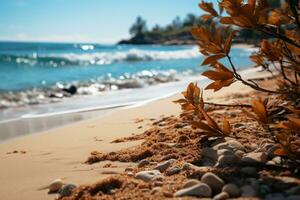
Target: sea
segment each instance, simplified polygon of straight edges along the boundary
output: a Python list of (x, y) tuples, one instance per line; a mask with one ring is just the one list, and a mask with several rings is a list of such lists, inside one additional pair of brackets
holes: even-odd
[[(203, 81), (207, 83), (209, 81), (199, 75), (208, 68), (200, 65), (203, 59), (197, 46), (185, 45), (164, 46), (160, 45), (106, 45), (90, 43), (49, 43), (27, 42), (0, 42), (0, 128), (2, 123), (23, 119), (27, 119), (93, 110), (127, 106), (133, 106), (174, 94), (183, 90), (190, 81)], [(232, 48), (231, 53), (233, 60), (239, 71), (250, 67), (254, 64), (247, 58), (256, 49), (252, 48)], [(226, 60), (222, 59), (223, 64), (228, 64)]]

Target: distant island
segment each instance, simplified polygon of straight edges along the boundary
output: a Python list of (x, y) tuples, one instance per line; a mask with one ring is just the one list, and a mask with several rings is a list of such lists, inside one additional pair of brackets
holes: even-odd
[[(146, 20), (145, 20), (140, 16), (137, 17), (135, 23), (130, 27), (129, 32), (132, 38), (120, 40), (117, 44), (142, 44), (140, 45), (147, 44), (176, 45), (189, 45), (196, 44), (196, 41), (192, 35), (190, 31), (192, 27), (199, 25), (205, 25), (209, 26), (213, 21), (205, 21), (200, 17), (193, 14), (187, 14), (183, 20), (178, 16), (169, 24), (165, 26), (156, 25), (150, 29), (148, 29)], [(244, 30), (240, 30), (239, 35), (234, 42), (237, 43), (247, 43), (252, 44), (256, 43), (259, 39), (267, 37), (260, 33), (250, 30), (242, 29)]]

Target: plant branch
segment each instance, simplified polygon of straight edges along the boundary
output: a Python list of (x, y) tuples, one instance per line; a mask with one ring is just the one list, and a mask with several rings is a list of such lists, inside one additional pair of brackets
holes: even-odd
[(241, 74), (238, 74), (236, 69), (232, 62), (231, 57), (228, 55), (225, 56), (228, 58), (228, 59), (234, 73), (235, 78), (240, 81), (244, 84), (256, 90), (269, 93), (278, 94), (285, 94), (282, 92), (269, 90), (264, 88), (261, 88), (258, 84), (253, 81), (250, 81), (250, 82), (243, 79), (240, 75)]
[(251, 105), (247, 104), (221, 104), (209, 102), (204, 102), (204, 104), (209, 105), (215, 106), (228, 107), (249, 107), (247, 108), (253, 107)]

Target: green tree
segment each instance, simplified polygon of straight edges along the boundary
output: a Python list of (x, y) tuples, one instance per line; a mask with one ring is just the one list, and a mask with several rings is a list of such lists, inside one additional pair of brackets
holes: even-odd
[(142, 35), (147, 31), (147, 27), (146, 22), (143, 18), (142, 20), (142, 17), (138, 16), (136, 19), (135, 23), (132, 25), (129, 31), (131, 35), (136, 36)]

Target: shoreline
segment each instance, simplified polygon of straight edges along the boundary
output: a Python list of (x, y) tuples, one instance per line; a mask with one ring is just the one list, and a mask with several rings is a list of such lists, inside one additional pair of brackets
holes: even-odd
[[(183, 91), (186, 86), (190, 82), (197, 82), (204, 87), (209, 83), (207, 78), (199, 76), (189, 77), (189, 79), (176, 82), (171, 82), (146, 88), (129, 91), (138, 96), (147, 93), (155, 95), (150, 98), (145, 98), (138, 100), (135, 98), (134, 100), (113, 105), (94, 105), (101, 99), (105, 98), (105, 96), (87, 96), (79, 99), (80, 101), (76, 104), (73, 98), (56, 104), (44, 105), (42, 106), (47, 108), (51, 107), (49, 113), (38, 114), (39, 110), (32, 110), (33, 114), (25, 114), (20, 117), (4, 122), (0, 122), (0, 132), (2, 133), (0, 136), (0, 144), (11, 140), (12, 139), (32, 134), (36, 134), (58, 128), (75, 123), (80, 123), (80, 122), (96, 118), (100, 118), (112, 112), (136, 107), (140, 107), (156, 101), (169, 98)], [(255, 73), (261, 69), (258, 68), (248, 68), (240, 71), (241, 75), (245, 76), (249, 78), (258, 76)], [(51, 112), (51, 110), (57, 110), (71, 104), (76, 107), (74, 109)], [(79, 107), (87, 104), (93, 106)], [(268, 76), (264, 72), (261, 77)], [(124, 91), (123, 96), (126, 95), (126, 91)], [(159, 91), (159, 93), (154, 94), (155, 91)], [(119, 93), (114, 95), (120, 95)]]

